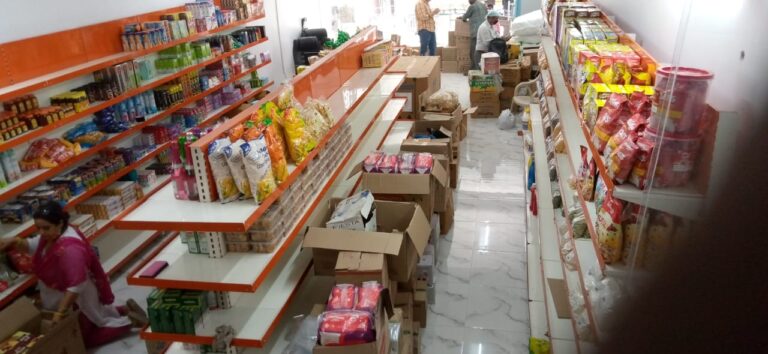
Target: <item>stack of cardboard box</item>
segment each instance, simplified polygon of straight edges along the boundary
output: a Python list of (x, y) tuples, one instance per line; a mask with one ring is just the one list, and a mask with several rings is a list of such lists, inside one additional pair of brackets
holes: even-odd
[[(471, 45), (470, 28), (469, 22), (465, 22), (460, 19), (455, 19), (455, 31), (449, 33), (449, 44), (457, 48), (457, 59), (459, 72), (464, 73), (468, 72), (471, 68), (470, 45)], [(452, 40), (455, 44), (451, 44)]]
[(441, 61), (440, 57), (415, 57), (400, 57), (388, 70), (388, 72), (405, 72), (406, 76), (405, 81), (396, 93), (396, 97), (402, 97), (408, 99), (399, 117), (402, 119), (419, 119), (420, 115), (420, 108), (424, 100), (441, 88), (441, 80), (440, 67)]
[(454, 46), (450, 46), (441, 48), (440, 52), (442, 72), (449, 73), (458, 73), (459, 69), (457, 48)]
[(480, 71), (473, 70), (469, 72), (470, 97), (471, 105), (476, 108), (475, 117), (480, 118), (495, 118), (499, 116), (502, 108), (499, 99), (499, 95), (502, 89), (502, 84), (500, 75), (496, 74), (488, 75), (484, 74)]
[(515, 87), (522, 82), (531, 80), (531, 58), (528, 56), (524, 56), (519, 59), (511, 60), (506, 64), (501, 65), (500, 71), (502, 82), (502, 90), (499, 96), (500, 102), (502, 109), (509, 108), (513, 100)]

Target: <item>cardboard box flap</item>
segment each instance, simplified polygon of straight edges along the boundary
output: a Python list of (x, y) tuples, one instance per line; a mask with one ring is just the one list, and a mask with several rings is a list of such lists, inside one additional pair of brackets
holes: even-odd
[(478, 107), (471, 107), (467, 109), (463, 112), (463, 115), (470, 115), (475, 113), (478, 109)]
[(401, 145), (401, 151), (406, 151), (425, 152), (432, 153), (433, 155), (449, 155), (451, 151), (450, 139), (415, 139), (407, 138)]
[(406, 230), (406, 232), (413, 243), (420, 258), (422, 256), (428, 243), (431, 230), (431, 225), (420, 206), (414, 203), (415, 210), (411, 221)]
[(371, 253), (352, 251), (344, 251), (339, 253), (336, 265), (336, 271), (344, 271), (365, 272), (382, 271), (385, 266), (384, 254), (380, 253)]
[(33, 332), (37, 332), (40, 328), (31, 328), (33, 324), (37, 324), (41, 317), (41, 313), (35, 306), (31, 300), (25, 297), (21, 297), (0, 312), (0, 318), (5, 319), (13, 319), (6, 321), (0, 321), (0, 338), (7, 338), (14, 334), (15, 332), (20, 330)]
[(428, 78), (431, 74), (435, 66), (440, 61), (440, 57), (401, 57), (386, 71), (391, 72), (406, 72), (406, 77), (415, 79), (422, 78)]
[(435, 177), (438, 182), (444, 187), (448, 185), (448, 175), (444, 168), (438, 163), (434, 163), (433, 166), (431, 174)]
[(398, 255), (403, 241), (403, 235), (396, 233), (372, 232), (359, 231), (339, 229), (330, 229), (314, 227), (310, 227), (307, 232), (302, 247), (309, 248), (329, 249), (343, 251), (356, 251), (374, 253), (381, 253), (391, 255)]

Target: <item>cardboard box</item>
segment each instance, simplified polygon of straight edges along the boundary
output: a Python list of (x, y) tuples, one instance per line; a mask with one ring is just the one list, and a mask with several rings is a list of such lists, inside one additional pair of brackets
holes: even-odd
[(502, 84), (505, 86), (509, 86), (513, 87), (521, 82), (521, 67), (519, 62), (515, 61), (504, 64), (500, 66), (500, 71), (502, 78)]
[(469, 37), (471, 32), (470, 31), (470, 25), (469, 21), (465, 22), (461, 19), (456, 19), (455, 22), (455, 32), (456, 36), (462, 36)]
[(385, 255), (381, 253), (370, 253), (354, 251), (341, 251), (338, 255), (335, 270), (335, 278), (337, 283), (341, 283), (361, 285), (364, 281), (377, 281), (385, 287), (389, 287), (390, 283)]
[(443, 62), (448, 61), (456, 61), (457, 59), (457, 49), (456, 47), (452, 47), (448, 46), (450, 47), (445, 47), (443, 48), (441, 57)]
[(522, 53), (524, 59), (525, 58), (529, 58), (531, 64), (534, 68), (538, 67), (538, 49), (524, 49)]
[(501, 89), (502, 85), (501, 77), (499, 75), (491, 74), (484, 74), (480, 71), (473, 70), (469, 72), (468, 77), (471, 92), (497, 92)]
[[(468, 116), (475, 113), (476, 109), (475, 107), (471, 107), (464, 110), (459, 106), (452, 112), (439, 112), (426, 110), (426, 107), (422, 107), (421, 117), (421, 121), (438, 121), (442, 123), (445, 128), (451, 131), (454, 136), (454, 142), (460, 141), (458, 133), (463, 120)], [(417, 124), (424, 124), (416, 122)]]
[(501, 106), (497, 92), (470, 92), (470, 98), (471, 104), (477, 108), (474, 116), (478, 118), (489, 117), (495, 118), (499, 116)]
[(381, 253), (385, 255), (390, 279), (398, 281), (406, 281), (413, 272), (419, 259), (423, 252), (428, 241), (430, 230), (429, 222), (422, 210), (417, 204), (376, 200), (376, 209), (380, 232), (371, 232), (347, 230), (335, 230), (317, 227), (312, 227), (307, 231), (303, 244), (304, 248), (312, 248), (315, 273), (319, 275), (333, 275), (335, 270), (340, 251), (352, 251), (374, 253)]
[(52, 353), (85, 354), (86, 351), (79, 325), (79, 312), (74, 312), (65, 317), (54, 326), (46, 314), (41, 311), (27, 297), (21, 297), (0, 312), (0, 338), (4, 339), (9, 337), (19, 330), (36, 335), (44, 334), (41, 338), (24, 353), (29, 354), (47, 354)]
[(394, 304), (397, 307), (403, 309), (403, 320), (413, 320), (413, 292), (409, 291), (403, 291), (397, 293), (395, 297)]
[(459, 73), (459, 62), (454, 60), (455, 61), (447, 61), (443, 60), (441, 64), (442, 70), (442, 72), (447, 73)]
[(471, 68), (471, 62), (467, 61), (468, 62), (464, 62), (460, 61), (459, 64), (459, 72), (462, 73), (467, 73)]
[[(470, 116), (466, 115), (462, 118), (460, 132), (460, 141), (463, 141), (466, 137), (468, 133), (468, 121), (469, 117)], [(477, 109), (475, 108), (472, 113), (473, 114), (475, 113)]]
[[(416, 121), (413, 126), (409, 137), (404, 140), (401, 144), (400, 150), (412, 152), (424, 152), (446, 156), (450, 158), (450, 156), (454, 142), (453, 133), (439, 122), (423, 121)], [(429, 134), (428, 129), (435, 129), (446, 138), (434, 139), (415, 138), (412, 136)], [(448, 120), (447, 124), (452, 123)], [(415, 124), (420, 122), (420, 124)]]
[(449, 167), (450, 183), (451, 188), (455, 189), (456, 187), (457, 189), (458, 182), (460, 178), (459, 173), (460, 168), (459, 167), (459, 160), (457, 159), (452, 162)]
[(399, 342), (399, 350), (398, 354), (410, 354), (414, 352), (413, 344), (414, 346), (413, 332), (412, 328), (413, 324), (412, 320), (406, 320), (401, 323), (401, 334)]
[(418, 119), (422, 100), (422, 97), (428, 97), (441, 88), (440, 57), (402, 57), (389, 67), (388, 72), (405, 72), (407, 77), (395, 96), (402, 97), (407, 97), (410, 92), (411, 104), (408, 111), (404, 108), (401, 118)]
[(468, 35), (466, 36), (461, 36), (457, 34), (456, 36), (456, 40), (455, 47), (456, 47), (458, 52), (457, 54), (458, 56), (465, 55), (462, 53), (468, 53), (471, 45), (471, 39)]
[(448, 35), (449, 45), (451, 47), (456, 47), (456, 35), (455, 31), (449, 31)]
[(392, 55), (392, 43), (389, 41), (380, 41), (375, 43), (364, 49), (362, 56), (362, 66), (366, 68), (375, 68), (384, 66), (384, 64), (388, 63)]
[(421, 328), (425, 328), (427, 323), (427, 297), (426, 290), (414, 290), (413, 294), (414, 298), (413, 313), (413, 322), (419, 322)]
[[(418, 203), (425, 215), (432, 215), (434, 208), (434, 195), (439, 187), (444, 187), (448, 185), (448, 172), (439, 164), (434, 164), (430, 174), (393, 174), (371, 173), (363, 172), (362, 167), (362, 163), (351, 171), (352, 175), (362, 172), (362, 175), (360, 184), (361, 188), (370, 190), (378, 200), (410, 201)], [(376, 214), (380, 224), (382, 223), (381, 214)]]
[(532, 66), (530, 57), (526, 57), (528, 56), (522, 58), (520, 62), (521, 70), (521, 82), (529, 81), (532, 79), (531, 75), (532, 69), (531, 65)]
[[(364, 231), (376, 231), (377, 223), (373, 194), (365, 192), (356, 194), (352, 197), (345, 199), (336, 204), (331, 216), (336, 213), (340, 214), (324, 223), (326, 228), (335, 229), (361, 230)], [(354, 211), (353, 204), (363, 204), (359, 212)]]
[(503, 85), (502, 90), (499, 94), (499, 99), (502, 100), (511, 100), (515, 97), (514, 96), (515, 87), (509, 86), (504, 86)]
[[(388, 320), (394, 313), (391, 297), (389, 291), (385, 288), (381, 293), (378, 309), (375, 315), (375, 323), (376, 341), (363, 344), (343, 346), (327, 346), (315, 345), (313, 349), (313, 354), (380, 354), (389, 352), (390, 341), (388, 328), (389, 324)], [(313, 314), (324, 309), (324, 305), (317, 304), (313, 309)]]

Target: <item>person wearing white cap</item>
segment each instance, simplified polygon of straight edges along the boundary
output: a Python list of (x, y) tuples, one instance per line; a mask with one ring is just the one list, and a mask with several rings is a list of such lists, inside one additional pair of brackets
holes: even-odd
[(481, 56), (489, 51), (489, 44), (493, 39), (500, 38), (508, 39), (501, 36), (493, 27), (499, 22), (499, 17), (501, 17), (501, 13), (496, 10), (490, 10), (486, 16), (487, 20), (482, 23), (478, 29), (477, 36), (477, 41), (475, 49), (475, 62), (480, 63)]

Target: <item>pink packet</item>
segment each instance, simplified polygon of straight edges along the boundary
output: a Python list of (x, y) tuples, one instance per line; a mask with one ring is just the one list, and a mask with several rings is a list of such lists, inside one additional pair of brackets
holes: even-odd
[(417, 153), (415, 161), (415, 168), (418, 174), (425, 174), (430, 173), (434, 162), (432, 154), (428, 153)]
[(363, 164), (364, 171), (369, 172), (377, 172), (377, 167), (381, 159), (386, 155), (380, 151), (375, 151), (371, 153), (364, 159)]
[(397, 155), (385, 155), (379, 162), (377, 166), (378, 172), (387, 174), (396, 172), (398, 161)]
[(399, 155), (398, 160), (398, 172), (401, 174), (411, 174), (415, 172), (415, 167), (416, 153), (410, 153), (406, 152)]

